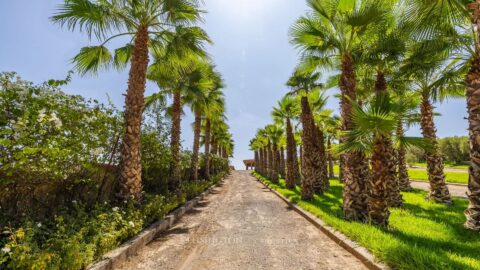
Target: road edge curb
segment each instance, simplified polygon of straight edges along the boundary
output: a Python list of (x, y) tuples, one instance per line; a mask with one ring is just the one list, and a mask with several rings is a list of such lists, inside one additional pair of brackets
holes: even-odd
[(205, 196), (210, 194), (214, 189), (220, 186), (231, 173), (229, 173), (215, 184), (193, 199), (190, 200), (169, 214), (163, 219), (154, 223), (145, 229), (128, 241), (124, 243), (117, 248), (103, 255), (101, 260), (90, 265), (85, 269), (90, 270), (113, 270), (128, 259), (136, 255), (140, 249), (152, 242), (157, 236), (171, 228), (185, 213), (193, 209)]
[(390, 269), (388, 266), (380, 262), (375, 261), (375, 257), (365, 248), (356, 243), (340, 232), (327, 225), (324, 221), (303, 209), (296, 204), (292, 201), (286, 198), (281, 194), (257, 178), (256, 176), (252, 175), (255, 179), (268, 189), (293, 209), (317, 228), (324, 233), (331, 239), (336, 243), (360, 260), (365, 266), (371, 270), (386, 270)]

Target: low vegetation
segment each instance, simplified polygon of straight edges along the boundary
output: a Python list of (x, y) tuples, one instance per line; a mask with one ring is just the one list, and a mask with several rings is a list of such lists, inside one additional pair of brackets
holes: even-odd
[(480, 235), (475, 232), (466, 230), (461, 226), (464, 219), (463, 212), (467, 204), (466, 200), (454, 199), (454, 206), (448, 206), (431, 202), (425, 200), (426, 192), (418, 190), (410, 192), (401, 192), (405, 201), (403, 208), (391, 209), (390, 225), (384, 228), (362, 223), (345, 221), (342, 217), (342, 193), (343, 185), (336, 180), (330, 180), (331, 188), (321, 196), (316, 196), (310, 201), (301, 201), (301, 192), (299, 188), (292, 190), (286, 189), (284, 179), (276, 184), (254, 172), (256, 177), (304, 209), (320, 218), (332, 227), (371, 251), (377, 259), (384, 262), (394, 269), (480, 269), (480, 258), (477, 253), (480, 248)]

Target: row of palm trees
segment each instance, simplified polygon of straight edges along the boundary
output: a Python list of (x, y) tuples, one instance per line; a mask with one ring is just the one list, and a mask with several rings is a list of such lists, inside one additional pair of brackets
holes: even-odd
[[(287, 84), (293, 90), (288, 94), (298, 96), (301, 111), (299, 119), (302, 125), (301, 182), (303, 200), (310, 200), (315, 193), (320, 194), (328, 187), (328, 179), (325, 175), (325, 136), (329, 130), (316, 121), (316, 112), (309, 96), (316, 91), (336, 87), (340, 89), (340, 102), (341, 122), (338, 135), (339, 145), (332, 151), (339, 155), (341, 172), (340, 179), (344, 183), (343, 200), (343, 210), (345, 219), (387, 226), (389, 217), (389, 207), (400, 207), (403, 202), (399, 190), (410, 190), (405, 162), (405, 147), (416, 146), (425, 149), (430, 186), (429, 199), (439, 203), (451, 204), (452, 200), (446, 184), (442, 158), (438, 150), (434, 106), (448, 98), (466, 96), (471, 148), (471, 162), (469, 184), (469, 205), (465, 213), (467, 220), (464, 227), (474, 230), (480, 230), (480, 86), (480, 1), (436, 0), (432, 1), (412, 0), (349, 1), (345, 0), (306, 0), (311, 10), (293, 25), (290, 32), (292, 43), (302, 51), (299, 65)], [(259, 150), (259, 172), (274, 178), (268, 155), (261, 155), (268, 148), (259, 133), (252, 143), (253, 149)], [(423, 138), (411, 138), (404, 135), (405, 128), (416, 123), (420, 124)], [(333, 75), (320, 84), (320, 72), (326, 70)], [(298, 167), (287, 166), (287, 178), (293, 176)], [(297, 158), (293, 149), (287, 150), (287, 160), (293, 160)], [(291, 189), (293, 180), (288, 180)]]
[[(122, 200), (140, 201), (142, 192), (141, 146), (140, 141), (142, 117), (144, 108), (170, 96), (172, 101), (170, 113), (171, 117), (171, 147), (172, 157), (169, 190), (176, 193), (181, 192), (181, 170), (180, 157), (181, 145), (180, 141), (181, 121), (184, 106), (188, 104), (195, 115), (193, 152), (191, 170), (192, 180), (198, 180), (199, 152), (202, 134), (205, 147), (204, 175), (208, 179), (212, 170), (210, 163), (211, 155), (218, 155), (227, 160), (233, 152), (233, 142), (225, 116), (225, 103), (222, 89), (224, 85), (222, 78), (205, 51), (205, 45), (212, 42), (204, 30), (196, 25), (201, 19), (202, 11), (197, 0), (140, 0), (136, 1), (122, 0), (70, 0), (60, 5), (52, 20), (73, 31), (78, 29), (89, 37), (101, 45), (84, 47), (73, 60), (76, 69), (80, 74), (97, 73), (101, 70), (113, 68), (121, 70), (130, 65), (124, 112), (125, 126), (121, 149), (121, 160), (117, 196)], [(115, 50), (113, 56), (107, 47), (108, 43), (119, 37), (125, 37), (128, 44)], [(144, 95), (147, 79), (157, 84), (160, 91), (146, 99)]]

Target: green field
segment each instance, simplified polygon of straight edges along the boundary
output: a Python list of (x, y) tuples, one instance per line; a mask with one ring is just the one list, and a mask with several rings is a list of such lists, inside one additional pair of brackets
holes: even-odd
[[(445, 172), (446, 178), (446, 182), (452, 183), (463, 184), (468, 184), (468, 173), (466, 172), (451, 172), (447, 171)], [(425, 170), (409, 169), (409, 175), (412, 180), (428, 181), (428, 175), (426, 171)]]
[(480, 234), (465, 230), (462, 225), (465, 220), (463, 213), (467, 205), (466, 200), (454, 199), (454, 206), (449, 206), (433, 203), (425, 200), (426, 192), (417, 190), (403, 194), (405, 202), (403, 209), (392, 209), (389, 227), (384, 229), (370, 225), (353, 222), (348, 222), (342, 219), (342, 186), (337, 180), (332, 180), (330, 190), (321, 196), (316, 196), (312, 202), (301, 201), (299, 188), (293, 191), (286, 189), (283, 180), (279, 185), (275, 185), (263, 178), (262, 180), (286, 197), (295, 202), (301, 207), (317, 216), (334, 228), (368, 249), (379, 259), (395, 269), (480, 269)]
[[(468, 184), (468, 172), (453, 172), (447, 171), (445, 172), (446, 178), (446, 182), (452, 183), (463, 184)], [(414, 169), (410, 168), (409, 171), (409, 175), (412, 180), (427, 181), (428, 181), (428, 175), (425, 169)], [(338, 165), (335, 165), (334, 170), (335, 174), (338, 175), (339, 169)]]
[[(460, 169), (468, 170), (469, 165), (467, 164), (458, 164), (444, 163), (445, 168)], [(421, 167), (425, 167), (427, 166), (426, 163), (415, 163), (415, 166)]]

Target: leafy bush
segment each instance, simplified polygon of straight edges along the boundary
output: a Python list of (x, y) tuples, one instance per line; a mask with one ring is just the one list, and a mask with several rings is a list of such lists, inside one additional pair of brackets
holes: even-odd
[(112, 106), (107, 107), (94, 100), (87, 100), (80, 96), (67, 95), (54, 86), (44, 84), (36, 86), (17, 77), (15, 73), (0, 73), (0, 107), (4, 108), (0, 114), (0, 205), (9, 216), (18, 218), (22, 215), (29, 215), (38, 212), (40, 207), (49, 211), (37, 213), (39, 217), (49, 213), (73, 199), (88, 201), (94, 201), (97, 194), (96, 190), (100, 185), (98, 180), (105, 180), (108, 169), (107, 164), (114, 165), (116, 161), (115, 148), (118, 143), (122, 125), (117, 112)]
[(52, 224), (46, 224), (27, 222), (21, 227), (16, 229), (9, 228), (3, 233), (7, 236), (0, 253), (0, 266), (4, 265), (11, 269), (83, 269), (106, 253), (140, 232), (144, 228), (153, 223), (164, 218), (166, 214), (185, 203), (186, 198), (191, 199), (195, 197), (223, 178), (224, 173), (212, 177), (210, 181), (184, 182), (185, 196), (168, 198), (161, 195), (146, 194), (144, 204), (140, 207), (136, 207), (132, 204), (125, 204), (114, 206), (105, 203), (97, 204), (91, 211), (77, 203), (75, 208), (72, 212), (57, 216)]

